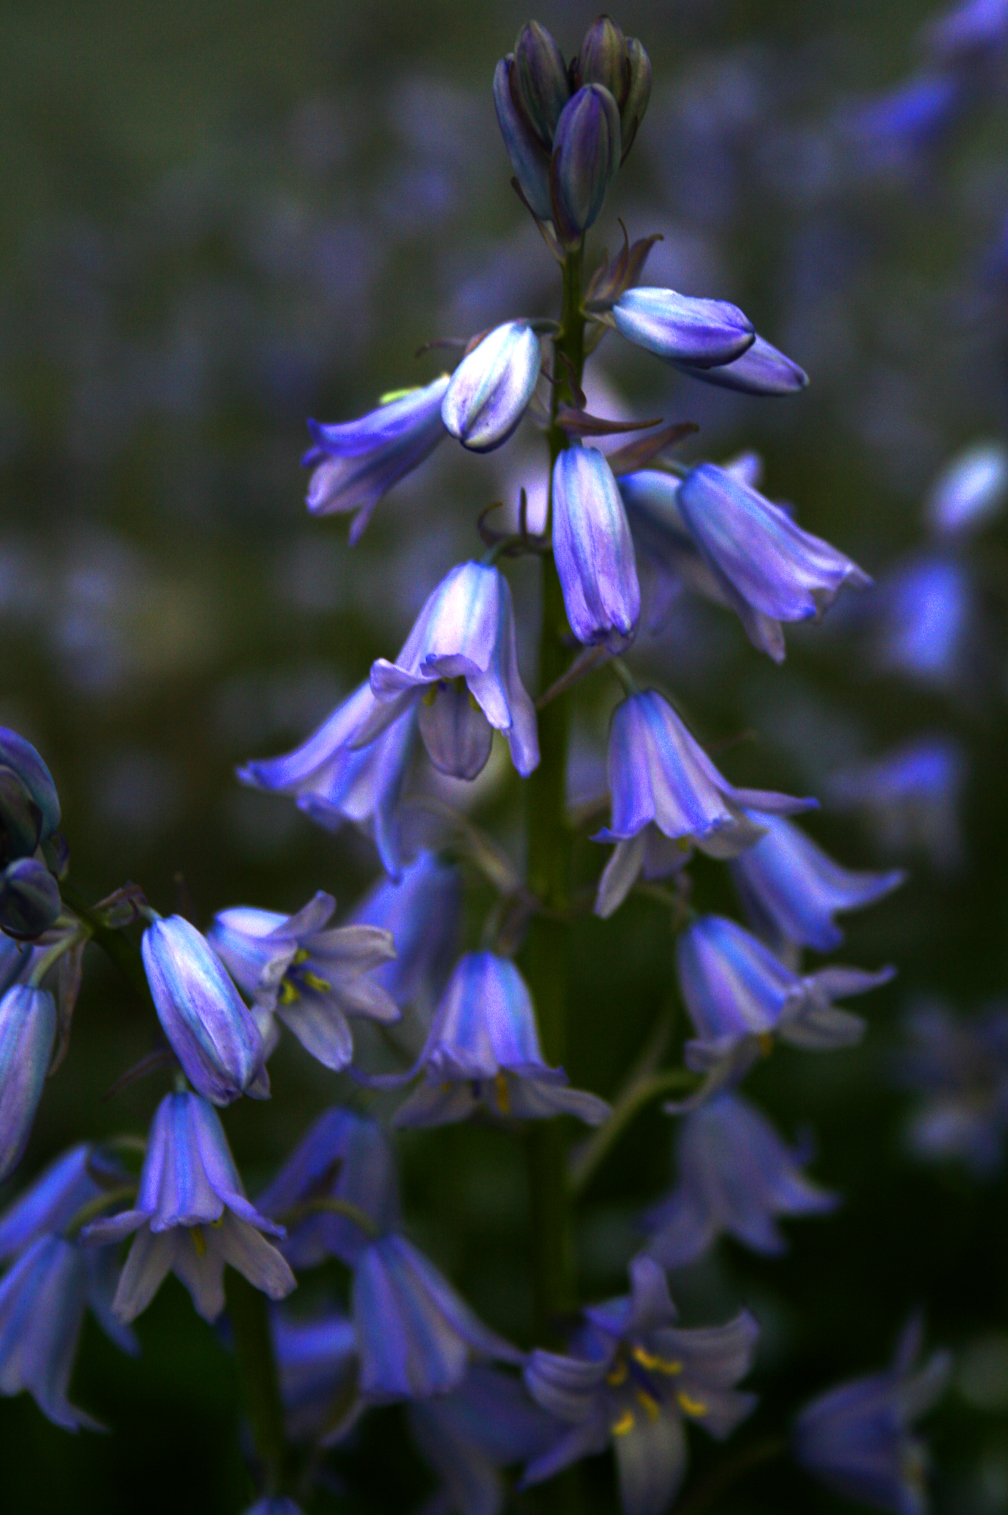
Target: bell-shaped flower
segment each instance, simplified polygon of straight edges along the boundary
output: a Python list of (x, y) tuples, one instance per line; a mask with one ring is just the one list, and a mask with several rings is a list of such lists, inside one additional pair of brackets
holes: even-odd
[[(538, 765), (539, 755), (535, 710), (519, 674), (514, 619), (509, 584), (496, 567), (470, 562), (455, 566), (427, 599), (395, 663), (378, 658), (371, 670), (371, 687), (377, 703), (354, 740), (358, 746), (373, 740), (426, 696), (435, 694), (437, 684), (462, 678), (490, 726), (507, 735), (513, 762), (521, 775), (526, 776)], [(443, 730), (439, 731), (438, 753), (444, 761)]]
[(677, 504), (682, 518), (730, 604), (735, 608), (751, 641), (779, 662), (784, 658), (784, 643), (780, 623), (817, 618), (830, 605), (843, 585), (863, 587), (871, 581), (856, 564), (824, 541), (802, 530), (783, 507), (773, 504), (728, 471), (712, 464), (703, 464), (691, 471), (678, 487)]
[(55, 922), (60, 913), (61, 903), (58, 882), (40, 857), (23, 857), (15, 860), (0, 872), (0, 930), (18, 940), (35, 940)]
[(543, 145), (525, 114), (516, 103), (515, 56), (510, 54), (497, 63), (493, 83), (493, 94), (498, 123), (516, 178), (526, 201), (540, 221), (549, 222), (552, 212), (550, 189), (550, 149)]
[(844, 934), (834, 921), (835, 913), (868, 906), (898, 887), (905, 879), (904, 871), (856, 872), (841, 867), (794, 824), (778, 816), (751, 809), (748, 816), (764, 833), (760, 840), (728, 863), (751, 927), (775, 949), (787, 944), (829, 952), (841, 944)]
[(477, 452), (487, 452), (503, 444), (515, 430), (526, 410), (538, 381), (542, 360), (540, 339), (525, 321), (511, 321), (494, 328), (464, 357), (452, 375), (442, 400), (441, 415), (444, 427), (468, 449)]
[(606, 457), (595, 448), (574, 446), (561, 451), (553, 468), (553, 550), (568, 619), (575, 636), (584, 644), (604, 643), (615, 651), (625, 647), (635, 634), (640, 611), (640, 595), (633, 542), (620, 492)]
[(868, 991), (892, 979), (895, 970), (887, 967), (874, 973), (847, 967), (829, 967), (805, 976), (792, 972), (756, 937), (728, 918), (708, 914), (694, 921), (680, 936), (677, 945), (677, 974), (683, 999), (697, 1035), (683, 1050), (687, 1068), (710, 1075), (709, 1087), (739, 1079), (762, 1052), (769, 1051), (775, 1038), (808, 1051), (826, 1051), (856, 1044), (865, 1030), (862, 1018), (835, 1007), (833, 1000)]
[(909, 1150), (919, 1159), (931, 1162), (954, 1159), (965, 1163), (976, 1178), (988, 1179), (1003, 1166), (1008, 1125), (1008, 1010), (1001, 1001), (968, 1018), (954, 1015), (939, 1002), (917, 1006), (905, 1019), (910, 1046), (897, 1057), (896, 1072), (901, 1086), (923, 1097), (909, 1119), (906, 1133)]
[(755, 1398), (734, 1388), (750, 1367), (758, 1333), (756, 1321), (745, 1311), (723, 1326), (694, 1329), (677, 1328), (664, 1271), (652, 1259), (640, 1255), (630, 1265), (631, 1294), (585, 1310), (585, 1322), (570, 1357), (535, 1349), (524, 1372), (528, 1391), (543, 1408), (572, 1427), (565, 1438), (526, 1468), (522, 1485), (540, 1482), (580, 1459), (613, 1447), (624, 1515), (663, 1515), (681, 1484), (688, 1463), (684, 1422), (693, 1421), (718, 1440), (725, 1438), (754, 1408)]
[(937, 736), (925, 736), (873, 759), (861, 761), (832, 773), (825, 782), (825, 798), (834, 811), (861, 813), (882, 849), (898, 856), (922, 851), (938, 869), (951, 869), (961, 861), (963, 850), (960, 809), (969, 766), (962, 748), (954, 739), (944, 734)]
[(839, 1202), (839, 1197), (816, 1186), (802, 1172), (812, 1153), (790, 1149), (763, 1114), (738, 1094), (724, 1091), (685, 1115), (677, 1137), (678, 1180), (670, 1195), (645, 1214), (644, 1225), (648, 1233), (647, 1253), (666, 1268), (684, 1267), (702, 1256), (722, 1234), (760, 1254), (780, 1255), (787, 1246), (777, 1224), (778, 1217), (829, 1213)]
[(913, 1320), (902, 1335), (892, 1367), (877, 1374), (847, 1382), (818, 1397), (799, 1414), (792, 1431), (792, 1451), (801, 1466), (839, 1496), (896, 1515), (923, 1515), (927, 1507), (926, 1488), (929, 1459), (926, 1445), (913, 1434), (914, 1423), (931, 1409), (943, 1392), (950, 1376), (951, 1360), (947, 1352), (937, 1352), (921, 1367), (916, 1367), (922, 1343), (921, 1322)]
[(400, 881), (382, 879), (350, 913), (349, 921), (391, 932), (396, 957), (373, 972), (373, 981), (382, 987), (399, 1007), (415, 1006), (428, 1023), (455, 959), (461, 926), (462, 891), (459, 870), (439, 861), (432, 852), (422, 851), (403, 872)]
[(142, 959), (153, 1001), (165, 1035), (195, 1090), (216, 1104), (227, 1104), (245, 1092), (256, 1098), (269, 1097), (269, 1082), (265, 1067), (263, 1040), (254, 1016), (243, 1003), (222, 964), (205, 938), (181, 915), (154, 921), (142, 935)]
[(327, 425), (308, 421), (315, 445), (305, 456), (304, 464), (313, 468), (306, 502), (312, 514), (354, 513), (349, 536), (353, 545), (365, 530), (376, 503), (402, 478), (424, 462), (445, 434), (441, 418), (441, 405), (449, 380), (444, 374), (426, 386), (397, 395), (356, 421)]
[(295, 797), (299, 809), (328, 830), (337, 831), (346, 820), (363, 828), (372, 836), (387, 873), (398, 878), (403, 867), (398, 820), (399, 801), (416, 731), (415, 711), (409, 710), (400, 720), (391, 722), (374, 740), (361, 744), (358, 737), (368, 719), (374, 716), (376, 702), (368, 683), (355, 690), (301, 746), (279, 758), (251, 761), (238, 771), (239, 779), (250, 786)]
[(726, 363), (713, 366), (705, 363), (676, 362), (674, 366), (686, 375), (715, 386), (761, 397), (785, 397), (799, 392), (808, 385), (808, 376), (801, 367), (757, 334), (751, 346), (738, 357)]
[(60, 817), (60, 804), (52, 776), (46, 764), (33, 746), (12, 729), (0, 727), (0, 860), (5, 865), (13, 859), (31, 856), (58, 828)]
[(1002, 512), (1008, 497), (1008, 447), (997, 441), (976, 443), (958, 454), (936, 480), (929, 494), (926, 508), (928, 521), (933, 531), (943, 537), (961, 537), (992, 521)]
[(336, 902), (321, 891), (302, 910), (291, 916), (240, 906), (217, 914), (207, 934), (211, 945), (264, 1024), (264, 1039), (268, 1047), (270, 1023), (273, 1015), (287, 1026), (311, 1055), (330, 1069), (341, 1070), (353, 1060), (353, 1038), (348, 1017), (360, 1016), (386, 1023), (399, 1019), (398, 1006), (373, 979), (372, 971), (392, 958), (395, 951), (390, 932), (367, 926), (328, 927)]
[(342, 1312), (331, 1310), (307, 1317), (290, 1315), (280, 1306), (271, 1311), (272, 1338), (288, 1437), (296, 1441), (320, 1438), (324, 1446), (328, 1436), (339, 1435), (345, 1428), (345, 1422), (332, 1411), (342, 1393), (352, 1405), (357, 1358), (356, 1340), (352, 1320)]
[(550, 169), (550, 190), (553, 222), (561, 242), (571, 247), (577, 246), (600, 213), (607, 194), (617, 174), (622, 156), (620, 115), (617, 101), (604, 85), (589, 82), (578, 89), (564, 107), (555, 131)]
[(551, 150), (557, 124), (571, 92), (566, 62), (554, 38), (539, 22), (531, 21), (522, 28), (515, 43), (513, 71), (510, 77), (512, 96), (523, 118), (545, 150)]
[(418, 1065), (425, 1080), (398, 1110), (394, 1123), (401, 1126), (433, 1126), (466, 1119), (479, 1109), (498, 1117), (539, 1119), (567, 1112), (594, 1126), (601, 1123), (611, 1111), (605, 1101), (588, 1092), (569, 1088), (564, 1070), (549, 1068), (542, 1058), (531, 995), (513, 962), (485, 951), (465, 954), (458, 963), (436, 1013)]
[(256, 1210), (247, 1199), (217, 1112), (204, 1098), (187, 1091), (167, 1095), (157, 1109), (151, 1127), (134, 1208), (88, 1225), (81, 1235), (86, 1244), (101, 1245), (135, 1234), (111, 1307), (120, 1320), (131, 1321), (147, 1307), (170, 1270), (174, 1272), (188, 1289), (198, 1314), (213, 1322), (224, 1309), (223, 1271), (228, 1264), (274, 1300), (286, 1296), (295, 1286), (295, 1278), (283, 1256), (265, 1237), (283, 1238), (285, 1231)]
[(654, 847), (655, 833), (678, 846), (664, 850), (667, 872), (673, 867), (677, 850), (683, 857), (692, 843), (714, 857), (725, 858), (751, 845), (762, 833), (745, 813), (747, 807), (786, 813), (804, 809), (815, 803), (765, 791), (737, 789), (724, 779), (668, 703), (654, 690), (631, 694), (614, 712), (610, 730), (607, 765), (612, 807), (611, 825), (596, 834), (596, 841), (614, 841), (617, 847), (601, 878), (595, 908), (597, 915), (608, 916), (618, 907), (645, 866), (652, 875), (662, 849)]
[(423, 745), (432, 764), (439, 772), (455, 778), (471, 780), (478, 776), (488, 761), (492, 746), (493, 731), (463, 679), (457, 678), (450, 682), (440, 681), (429, 689), (418, 707), (418, 725)]
[(0, 1215), (0, 1262), (16, 1256), (43, 1235), (61, 1233), (83, 1207), (97, 1198), (104, 1191), (91, 1172), (94, 1150), (89, 1143), (80, 1143), (61, 1155)]
[(623, 291), (613, 306), (612, 315), (617, 331), (628, 341), (670, 362), (688, 363), (697, 368), (710, 368), (736, 361), (757, 340), (752, 324), (740, 309), (726, 301), (686, 296), (667, 288), (640, 286)]
[(19, 1162), (27, 1144), (54, 1048), (56, 1029), (56, 1009), (53, 997), (48, 991), (15, 983), (0, 999), (0, 1179), (6, 1177)]
[(953, 692), (968, 686), (983, 653), (977, 613), (977, 587), (968, 566), (945, 557), (923, 556), (898, 565), (879, 581), (870, 602), (872, 660), (880, 670), (899, 673), (926, 687)]

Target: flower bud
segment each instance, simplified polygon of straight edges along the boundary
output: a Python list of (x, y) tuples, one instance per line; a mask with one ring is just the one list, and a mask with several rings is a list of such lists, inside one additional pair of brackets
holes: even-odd
[(575, 636), (585, 645), (603, 642), (615, 651), (627, 644), (634, 634), (640, 611), (640, 595), (633, 544), (621, 496), (606, 458), (595, 448), (572, 447), (559, 454), (553, 472), (553, 550), (568, 618)]
[(533, 213), (541, 220), (549, 221), (551, 215), (549, 154), (516, 106), (510, 82), (515, 63), (514, 57), (510, 55), (499, 61), (494, 75), (493, 92), (499, 126), (520, 188)]
[(441, 415), (445, 428), (471, 451), (486, 452), (500, 446), (515, 430), (532, 396), (541, 368), (541, 346), (539, 338), (525, 322), (512, 321), (495, 328), (464, 358), (453, 374), (442, 403)]
[(754, 344), (755, 334), (752, 324), (740, 309), (725, 301), (685, 296), (673, 290), (656, 287), (638, 287), (622, 292), (612, 309), (616, 329), (625, 339), (670, 362), (690, 364), (694, 368), (709, 368), (733, 362)]
[(515, 106), (527, 124), (546, 150), (551, 150), (557, 123), (571, 92), (564, 58), (552, 35), (537, 22), (532, 21), (525, 26), (516, 40), (513, 66), (510, 73), (510, 85)]
[(613, 97), (621, 112), (630, 88), (630, 63), (627, 40), (619, 27), (607, 15), (599, 15), (584, 36), (579, 55), (573, 66), (575, 87), (598, 83), (606, 88)]
[(204, 937), (185, 918), (175, 916), (154, 922), (143, 934), (142, 961), (160, 1023), (185, 1073), (196, 1090), (213, 1103), (223, 1106), (244, 1092), (263, 1098), (269, 1093), (262, 1038), (253, 1016), (243, 1003), (224, 968)]
[(560, 239), (567, 245), (576, 247), (585, 232), (596, 220), (619, 167), (621, 148), (619, 109), (609, 89), (597, 84), (589, 84), (578, 90), (563, 110), (556, 130), (550, 173), (550, 185), (553, 221)]
[(18, 1163), (26, 1146), (53, 1050), (56, 1027), (56, 1009), (52, 995), (48, 991), (16, 984), (0, 999), (0, 1179), (5, 1178)]
[(0, 864), (5, 864), (12, 859), (29, 855), (57, 829), (60, 817), (60, 805), (52, 777), (45, 763), (31, 744), (9, 728), (0, 728)]
[(648, 54), (637, 38), (631, 38), (627, 41), (630, 81), (627, 95), (621, 107), (622, 160), (626, 158), (632, 145), (650, 99), (652, 83), (652, 68)]
[(43, 862), (33, 857), (21, 857), (10, 863), (0, 876), (0, 930), (18, 940), (33, 940), (49, 927), (60, 914), (61, 902), (58, 884)]
[(418, 723), (421, 737), (431, 762), (438, 771), (453, 777), (472, 780), (480, 773), (489, 758), (492, 744), (492, 727), (461, 678), (450, 682), (440, 682), (429, 689), (418, 706)]

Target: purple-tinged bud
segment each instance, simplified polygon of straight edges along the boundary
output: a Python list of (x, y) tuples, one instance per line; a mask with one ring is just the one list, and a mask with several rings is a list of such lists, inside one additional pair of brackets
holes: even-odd
[(649, 56), (637, 38), (628, 38), (627, 44), (630, 80), (627, 95), (621, 106), (622, 161), (626, 159), (648, 106), (652, 84), (652, 68)]
[(0, 1001), (0, 1179), (5, 1178), (17, 1164), (23, 1154), (40, 1099), (55, 1040), (56, 1012), (54, 999), (48, 991), (23, 985), (13, 985)]
[(525, 322), (512, 321), (495, 328), (464, 358), (453, 374), (442, 403), (441, 414), (445, 428), (471, 451), (489, 452), (504, 443), (517, 427), (530, 401), (538, 379), (542, 360), (540, 339)]
[(605, 456), (595, 448), (572, 447), (559, 454), (553, 471), (553, 550), (568, 617), (575, 636), (584, 644), (604, 643), (616, 651), (632, 640), (640, 613), (640, 596), (634, 548), (624, 506), (614, 477)]
[(611, 93), (601, 84), (589, 84), (578, 90), (563, 110), (556, 130), (550, 172), (550, 184), (553, 221), (561, 241), (575, 247), (597, 218), (619, 167), (621, 152), (619, 109)]
[(264, 1045), (255, 1019), (243, 1003), (225, 969), (205, 938), (186, 920), (178, 915), (154, 922), (144, 933), (142, 944), (143, 963), (158, 1017), (171, 1045), (193, 1087), (213, 1104), (224, 1105), (246, 1092), (254, 1097), (268, 1097), (269, 1083), (264, 1064)]
[(668, 361), (705, 368), (732, 363), (754, 344), (756, 335), (752, 324), (740, 309), (730, 303), (718, 300), (685, 296), (669, 289), (646, 286), (627, 290), (616, 300), (612, 313), (617, 330), (627, 340)]
[(59, 917), (61, 905), (57, 881), (40, 860), (32, 857), (22, 857), (8, 865), (0, 876), (0, 928), (8, 935), (18, 940), (34, 940)]
[(621, 29), (607, 15), (599, 15), (586, 32), (579, 55), (572, 66), (573, 80), (576, 88), (592, 84), (601, 85), (609, 91), (621, 111), (630, 89), (630, 63), (627, 40)]
[(540, 220), (549, 222), (551, 215), (550, 180), (550, 156), (515, 105), (510, 81), (515, 64), (514, 56), (509, 55), (499, 61), (494, 75), (493, 92), (498, 122), (519, 186), (532, 211)]
[(757, 335), (752, 345), (739, 357), (730, 362), (716, 366), (676, 363), (680, 371), (704, 382), (720, 387), (762, 397), (775, 397), (786, 396), (799, 392), (808, 385), (808, 376), (796, 363)]
[(537, 22), (531, 21), (523, 28), (516, 41), (509, 81), (515, 106), (547, 152), (551, 149), (557, 123), (571, 93), (567, 70), (562, 53), (551, 34)]
[(425, 693), (418, 706), (418, 726), (424, 746), (433, 765), (439, 771), (453, 777), (469, 780), (473, 779), (482, 771), (491, 753), (493, 730), (462, 678), (435, 684)]
[(29, 855), (57, 829), (60, 818), (60, 804), (53, 780), (47, 766), (32, 745), (10, 728), (0, 728), (0, 858), (1, 865), (16, 857)]

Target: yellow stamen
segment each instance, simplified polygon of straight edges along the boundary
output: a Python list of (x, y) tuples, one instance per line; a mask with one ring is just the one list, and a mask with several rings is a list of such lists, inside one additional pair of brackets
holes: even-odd
[(652, 1420), (657, 1420), (659, 1416), (660, 1411), (658, 1402), (649, 1394), (643, 1390), (638, 1390), (636, 1394), (637, 1400), (645, 1410), (648, 1416)]
[(627, 1434), (634, 1426), (634, 1417), (631, 1411), (627, 1410), (620, 1418), (611, 1424), (611, 1431), (613, 1435), (620, 1436)]
[(189, 1228), (191, 1238), (198, 1257), (202, 1258), (206, 1253), (206, 1242), (203, 1236), (201, 1228), (197, 1226)]
[(299, 991), (286, 977), (280, 984), (278, 992), (278, 1000), (281, 1005), (290, 1005), (299, 999)]
[(420, 386), (408, 386), (408, 387), (391, 390), (384, 393), (380, 396), (378, 402), (379, 406), (383, 406), (417, 392)]
[(673, 1376), (682, 1371), (682, 1363), (677, 1360), (667, 1360), (648, 1352), (641, 1346), (637, 1346), (632, 1349), (633, 1359), (647, 1370)]
[(313, 972), (308, 971), (302, 975), (302, 981), (306, 987), (318, 993), (326, 993), (330, 991), (332, 987), (331, 983)]
[(504, 1116), (510, 1113), (510, 1089), (505, 1074), (499, 1072), (494, 1079), (494, 1088), (496, 1101), (499, 1112)]
[(625, 1362), (619, 1361), (607, 1375), (606, 1382), (611, 1386), (618, 1386), (624, 1382), (628, 1375), (628, 1369)]
[(298, 949), (291, 960), (291, 966), (298, 966), (309, 960), (310, 954), (306, 948)]
[(438, 683), (432, 683), (427, 689), (422, 697), (422, 703), (428, 708), (433, 705), (436, 695), (438, 687)]
[(678, 1402), (685, 1413), (694, 1416), (702, 1416), (707, 1413), (708, 1407), (705, 1402), (693, 1399), (684, 1392), (678, 1393)]

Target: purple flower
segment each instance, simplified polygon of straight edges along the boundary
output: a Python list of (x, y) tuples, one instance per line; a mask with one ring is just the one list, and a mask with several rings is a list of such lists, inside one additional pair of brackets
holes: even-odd
[(897, 1069), (901, 1085), (924, 1096), (909, 1122), (907, 1133), (909, 1149), (926, 1162), (954, 1158), (966, 1163), (976, 1177), (987, 1178), (997, 1172), (1003, 1163), (1005, 1134), (1008, 1129), (1008, 1008), (999, 1000), (982, 1013), (968, 1018), (956, 1017), (938, 1002), (921, 1005), (905, 1017), (911, 1046), (898, 1057)]
[(81, 1235), (91, 1245), (114, 1242), (136, 1231), (111, 1307), (118, 1319), (130, 1321), (147, 1307), (169, 1271), (174, 1271), (189, 1291), (198, 1314), (212, 1322), (224, 1309), (223, 1272), (226, 1264), (241, 1272), (254, 1286), (276, 1300), (293, 1290), (296, 1281), (284, 1257), (262, 1234), (283, 1238), (285, 1230), (258, 1212), (247, 1199), (218, 1116), (212, 1105), (194, 1093), (184, 1092), (167, 1095), (158, 1107), (151, 1127), (135, 1207), (112, 1217), (92, 1223)]
[(666, 1268), (683, 1267), (703, 1255), (720, 1235), (725, 1234), (758, 1253), (776, 1255), (787, 1247), (775, 1220), (781, 1216), (829, 1213), (840, 1200), (809, 1181), (801, 1170), (811, 1154), (789, 1149), (764, 1115), (754, 1106), (735, 1093), (723, 1091), (686, 1115), (681, 1124), (677, 1141), (678, 1181), (671, 1194), (648, 1212), (643, 1221), (649, 1235), (647, 1253)]
[[(815, 803), (768, 792), (736, 789), (724, 779), (665, 700), (654, 690), (630, 695), (614, 712), (609, 736), (608, 775), (612, 806), (611, 825), (596, 834), (596, 841), (616, 841), (616, 849), (601, 878), (595, 913), (606, 917), (618, 907), (643, 869), (648, 877), (671, 869), (693, 843), (713, 856), (726, 857), (751, 845), (762, 834), (745, 813), (746, 806), (787, 812), (804, 809)], [(660, 837), (675, 845), (662, 848)]]
[(55, 833), (60, 821), (60, 803), (51, 773), (36, 749), (16, 732), (0, 726), (0, 861), (5, 865), (13, 858), (29, 856)]
[(825, 797), (834, 811), (860, 811), (887, 852), (899, 855), (919, 850), (927, 855), (938, 869), (949, 869), (960, 863), (962, 852), (959, 810), (968, 767), (963, 751), (953, 739), (943, 736), (923, 737), (872, 760), (863, 761), (832, 773), (825, 783)]
[(284, 1022), (310, 1054), (330, 1069), (339, 1070), (349, 1065), (353, 1056), (353, 1039), (348, 1017), (360, 1016), (386, 1023), (399, 1019), (398, 1006), (373, 979), (372, 971), (395, 956), (391, 933), (364, 924), (325, 929), (336, 906), (332, 897), (320, 892), (297, 914), (290, 916), (243, 906), (217, 914), (208, 933), (209, 942), (257, 1013), (269, 1048), (272, 1016)]
[(400, 881), (382, 879), (350, 913), (349, 921), (390, 931), (395, 946), (395, 957), (374, 972), (373, 981), (382, 987), (399, 1007), (415, 1006), (427, 1021), (447, 979), (455, 955), (461, 924), (461, 878), (458, 870), (439, 861), (431, 852), (422, 852), (404, 871)]
[(539, 22), (532, 21), (522, 28), (516, 41), (513, 57), (513, 72), (509, 71), (509, 81), (512, 97), (524, 122), (530, 128), (543, 149), (550, 150), (559, 119), (571, 93), (567, 66), (555, 39)]
[(549, 222), (552, 212), (550, 193), (550, 156), (516, 105), (512, 85), (515, 66), (514, 55), (508, 55), (496, 65), (493, 83), (493, 96), (499, 127), (521, 190), (532, 211), (540, 220)]
[(621, 128), (619, 106), (608, 89), (597, 83), (587, 83), (575, 92), (562, 111), (555, 131), (550, 169), (550, 187), (552, 218), (561, 242), (573, 247), (581, 242), (585, 232), (596, 220), (618, 171), (621, 159)]
[(354, 422), (326, 425), (308, 421), (316, 446), (305, 455), (304, 464), (314, 467), (306, 501), (312, 514), (354, 513), (349, 537), (352, 544), (360, 538), (379, 499), (401, 479), (426, 460), (445, 434), (441, 419), (441, 404), (450, 380), (444, 374), (430, 384), (395, 397)]
[(165, 1034), (194, 1089), (216, 1104), (227, 1104), (245, 1092), (256, 1098), (269, 1097), (269, 1082), (265, 1067), (263, 1040), (254, 1017), (242, 1002), (223, 965), (203, 936), (180, 915), (155, 921), (142, 935), (142, 959), (153, 1001)]
[(500, 1118), (539, 1119), (567, 1112), (594, 1126), (601, 1123), (610, 1112), (607, 1103), (589, 1092), (569, 1088), (564, 1070), (549, 1068), (542, 1059), (531, 996), (514, 963), (489, 952), (466, 953), (457, 965), (438, 1008), (418, 1064), (425, 1080), (398, 1111), (394, 1122), (401, 1126), (432, 1126), (465, 1119), (480, 1109)]
[(976, 659), (978, 638), (974, 607), (975, 589), (972, 575), (965, 565), (948, 559), (923, 557), (901, 565), (879, 582), (874, 597), (874, 625), (872, 634), (874, 661), (881, 670), (898, 672), (924, 685), (952, 690), (966, 683)]
[(941, 536), (960, 536), (987, 524), (1000, 514), (1008, 497), (1008, 451), (1002, 443), (993, 441), (974, 444), (956, 456), (935, 482), (928, 497), (927, 516), (933, 530)]
[(783, 397), (799, 392), (808, 385), (808, 376), (798, 365), (757, 334), (751, 346), (738, 357), (726, 363), (713, 366), (703, 363), (676, 362), (675, 366), (684, 374), (715, 386), (763, 397)]
[(929, 51), (938, 61), (956, 63), (975, 63), (1000, 51), (1008, 41), (1008, 3), (1004, 0), (964, 0), (931, 21), (924, 27), (923, 38)]
[(592, 447), (571, 447), (558, 454), (553, 471), (553, 549), (568, 618), (575, 636), (585, 645), (603, 642), (613, 650), (621, 650), (634, 636), (640, 612), (640, 596), (633, 543), (621, 496), (609, 464), (603, 454)]
[(334, 1310), (307, 1318), (289, 1316), (279, 1306), (272, 1314), (272, 1336), (288, 1435), (295, 1441), (321, 1436), (322, 1444), (345, 1430), (345, 1422), (339, 1418), (332, 1424), (334, 1407), (342, 1390), (352, 1405), (354, 1397), (351, 1392), (356, 1371), (357, 1353), (353, 1322), (345, 1315)]
[(426, 697), (433, 699), (440, 683), (462, 678), (490, 726), (506, 733), (516, 769), (525, 777), (538, 765), (539, 755), (534, 706), (520, 678), (510, 588), (497, 568), (470, 562), (456, 566), (428, 597), (395, 663), (379, 658), (372, 667), (371, 686), (377, 704), (354, 740), (359, 745), (374, 739)]
[(673, 290), (648, 286), (628, 289), (616, 301), (612, 313), (616, 328), (625, 339), (668, 361), (689, 363), (694, 368), (709, 368), (734, 362), (755, 343), (756, 337), (751, 323), (738, 307), (723, 301), (685, 296)]
[(17, 1166), (26, 1147), (53, 1052), (56, 1029), (56, 1008), (52, 995), (45, 990), (15, 983), (0, 999), (0, 1180)]
[(490, 451), (503, 444), (516, 429), (532, 397), (539, 375), (542, 359), (540, 339), (526, 322), (512, 321), (495, 328), (464, 357), (453, 374), (442, 399), (441, 414), (444, 427), (468, 449), (477, 452)]
[(949, 72), (925, 71), (857, 107), (842, 123), (849, 135), (851, 151), (857, 155), (857, 167), (863, 172), (902, 174), (916, 167), (919, 161), (940, 145), (960, 117), (970, 93), (966, 81)]

